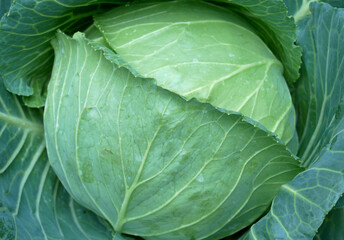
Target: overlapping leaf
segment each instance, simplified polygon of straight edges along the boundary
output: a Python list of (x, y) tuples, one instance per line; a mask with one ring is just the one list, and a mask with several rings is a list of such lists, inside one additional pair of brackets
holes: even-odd
[(344, 201), (344, 197), (341, 197), (341, 198), (337, 203), (336, 205), (326, 217), (322, 225), (318, 231), (314, 239), (315, 240), (325, 240), (329, 239), (338, 240), (342, 240), (344, 237), (344, 207), (343, 205)]
[[(142, 76), (155, 79), (158, 86), (180, 95), (187, 99), (195, 98), (202, 102), (209, 103), (216, 107), (238, 112), (253, 119), (263, 125), (270, 131), (274, 132), (282, 140), (296, 153), (298, 144), (295, 128), (295, 113), (288, 87), (282, 74), (283, 70), (281, 64), (257, 35), (254, 29), (240, 16), (226, 8), (203, 2), (189, 1), (182, 0), (155, 4), (134, 4), (128, 7), (120, 7), (112, 10), (95, 18), (95, 23), (102, 32), (108, 43), (125, 62)], [(192, 7), (193, 13), (188, 12)]]
[[(79, 28), (90, 21), (84, 20), (81, 23), (79, 20), (92, 15), (99, 11), (97, 7), (92, 5), (108, 1), (86, 0), (61, 1), (33, 0), (28, 1), (18, 0), (13, 2), (8, 12), (1, 18), (0, 27), (0, 75), (3, 77), (6, 88), (16, 94), (27, 96), (36, 95), (32, 98), (26, 98), (25, 103), (30, 106), (35, 107), (43, 106), (45, 99), (44, 82), (49, 81), (52, 66), (53, 56), (53, 52), (50, 43), (51, 39), (55, 36), (56, 29), (60, 29)], [(7, 4), (10, 1), (0, 1)]]
[(344, 115), (342, 110), (337, 116), (339, 119), (333, 123), (335, 129), (330, 142), (321, 152), (318, 160), (312, 167), (301, 173), (289, 183), (283, 186), (280, 192), (275, 199), (268, 215), (263, 218), (251, 228), (249, 235), (246, 239), (312, 239), (315, 235), (317, 230), (322, 223), (327, 213), (333, 208), (337, 201), (344, 191)]
[(278, 58), (280, 59), (284, 66), (286, 80), (291, 85), (299, 78), (299, 70), (301, 62), (301, 48), (295, 45), (296, 35), (296, 26), (292, 19), (288, 17), (288, 13), (283, 1), (275, 0), (262, 1), (248, 0), (250, 1), (242, 0), (213, 0), (217, 2), (223, 2), (233, 4), (234, 9), (239, 6), (238, 11), (240, 14), (245, 15), (250, 19), (250, 23), (256, 28), (258, 33)]
[(333, 130), (330, 126), (333, 121), (341, 99), (344, 94), (344, 87), (343, 83), (344, 75), (344, 38), (344, 9), (335, 9), (327, 4), (312, 3), (310, 6), (312, 14), (311, 17), (300, 20), (298, 27), (298, 42), (303, 50), (303, 65), (301, 71), (300, 85), (298, 87), (297, 98), (299, 109), (299, 125), (300, 145), (299, 153), (305, 166), (310, 166), (315, 160), (322, 149), (328, 142)]
[[(185, 239), (189, 236), (212, 239), (225, 236), (246, 226), (259, 217), (269, 205), (270, 201), (281, 185), (300, 171), (297, 160), (292, 157), (285, 147), (266, 131), (256, 126), (258, 124), (239, 115), (220, 111), (207, 104), (202, 104), (194, 100), (188, 102), (177, 95), (156, 86), (153, 80), (135, 78), (127, 69), (118, 67), (103, 56), (103, 52), (92, 49), (81, 34), (76, 34), (72, 40), (60, 33), (54, 44), (56, 51), (56, 57), (51, 84), (49, 88), (45, 116), (45, 128), (49, 160), (60, 178), (76, 199), (108, 220), (116, 231), (142, 236), (148, 239)], [(64, 121), (67, 113), (70, 121)]]
[(344, 8), (344, 1), (342, 0), (322, 0), (322, 2), (325, 2), (329, 4), (334, 7), (340, 8)]
[(23, 106), (19, 98), (7, 92), (0, 77), (0, 201), (0, 238), (5, 240), (22, 239), (30, 240), (37, 239), (57, 239), (61, 240), (86, 239), (92, 240), (111, 239), (111, 233), (102, 220), (72, 200), (53, 172), (47, 159), (42, 122), (42, 113)]
[[(283, 0), (286, 6), (288, 11), (288, 15), (290, 16), (299, 15), (301, 16), (301, 11), (304, 12), (309, 12), (309, 2), (311, 1), (303, 0)], [(296, 12), (300, 12), (299, 14)], [(306, 17), (305, 15), (304, 17)]]
[(326, 4), (314, 3), (310, 5), (312, 13), (311, 17), (300, 20), (299, 41), (304, 50), (304, 64), (302, 72), (302, 80), (299, 91), (300, 97), (304, 94), (301, 104), (307, 104), (305, 108), (300, 108), (301, 114), (306, 113), (309, 123), (303, 125), (308, 132), (314, 131), (314, 135), (303, 139), (304, 146), (310, 145), (311, 154), (303, 154), (307, 156), (306, 165), (312, 167), (301, 173), (291, 182), (283, 186), (280, 192), (274, 200), (270, 212), (256, 224), (252, 227), (247, 238), (252, 239), (312, 239), (322, 223), (325, 216), (333, 207), (344, 191), (344, 144), (343, 79), (343, 49), (340, 44), (343, 40), (343, 10), (333, 8)]
[[(343, 10), (336, 10), (325, 4), (312, 4), (312, 17), (299, 20), (299, 43), (304, 49), (304, 64), (302, 72), (303, 76), (298, 91), (298, 99), (300, 106), (300, 131), (303, 135), (301, 151), (304, 157), (304, 166), (312, 166), (284, 187), (275, 201), (269, 214), (254, 226), (247, 237), (254, 239), (295, 239), (312, 238), (327, 213), (333, 206), (343, 191), (344, 128), (342, 108), (338, 107), (343, 95), (343, 46)], [(40, 112), (29, 110), (22, 106), (22, 101), (6, 92), (1, 82), (0, 89), (0, 187), (0, 238), (5, 239), (111, 239), (131, 239), (118, 233), (112, 236), (106, 225), (96, 216), (73, 201), (54, 174), (47, 161), (45, 150)], [(0, 74), (4, 76), (6, 87), (17, 94), (31, 96), (23, 99), (27, 105), (38, 107), (44, 104), (44, 83), (50, 76), (52, 61), (52, 53), (49, 43), (57, 28), (69, 29), (79, 19), (92, 14), (84, 12), (91, 9), (83, 6), (95, 3), (95, 1), (80, 1), (75, 6), (69, 2), (41, 1), (15, 1), (9, 14), (1, 20), (0, 33)], [(259, 7), (251, 2), (243, 1), (241, 10), (249, 17), (256, 20), (255, 27), (269, 29), (262, 32), (270, 46), (276, 46), (275, 52), (284, 62), (288, 79), (296, 79), (299, 61), (299, 49), (293, 46), (294, 37), (291, 25), (291, 20), (286, 17), (285, 10), (280, 2), (275, 6), (271, 1), (259, 3)], [(159, 106), (154, 95), (140, 99), (144, 102), (153, 103), (151, 108), (134, 109), (134, 105), (126, 97), (123, 90), (122, 100), (135, 112), (131, 121), (124, 110), (123, 120), (141, 126), (147, 125), (143, 116), (147, 113), (154, 113)], [(316, 237), (326, 239), (340, 237), (340, 229), (334, 228), (330, 221), (343, 222), (343, 206), (339, 204), (328, 216)], [(80, 120), (80, 129), (84, 128), (91, 129), (85, 134), (79, 136), (85, 139), (96, 133), (97, 123), (100, 119), (96, 108), (92, 104), (87, 106)], [(130, 209), (130, 205), (146, 204), (141, 202), (130, 202), (131, 192), (128, 199), (128, 207), (124, 211), (122, 224), (127, 232), (140, 231)], [(98, 191), (88, 185), (94, 176), (86, 173), (94, 166), (87, 160), (78, 170), (83, 182), (82, 191)], [(264, 209), (267, 205), (255, 206), (256, 200), (253, 205), (249, 202), (243, 205), (249, 210), (239, 212), (235, 220), (241, 223), (247, 221), (252, 212)], [(150, 86), (144, 91), (155, 91), (155, 85), (136, 84), (125, 87), (125, 93), (139, 99), (140, 88)], [(63, 142), (67, 134), (57, 121), (55, 130), (51, 131)], [(80, 146), (83, 152), (95, 153), (90, 146), (98, 142), (96, 138)], [(115, 151), (111, 144), (100, 153), (102, 157), (111, 159)], [(151, 227), (155, 223), (171, 224), (171, 219), (153, 218), (146, 221)], [(126, 144), (133, 145), (133, 132), (129, 129), (123, 140)], [(61, 102), (73, 97), (61, 84)], [(7, 11), (12, 1), (0, 1), (0, 13)], [(146, 149), (135, 149), (128, 158), (137, 159)], [(228, 223), (223, 230), (210, 237), (223, 236), (231, 231)], [(149, 140), (150, 132), (142, 128), (141, 136), (144, 142)], [(196, 181), (200, 183), (206, 181), (207, 174), (197, 176)], [(125, 169), (131, 176), (127, 177), (128, 182), (136, 180), (135, 174)], [(297, 11), (302, 4), (299, 0), (294, 8), (290, 7), (290, 12)], [(190, 158), (191, 151), (183, 151), (179, 154)], [(251, 194), (264, 194), (271, 191), (270, 186), (268, 191), (260, 190)], [(98, 200), (93, 202), (91, 208), (97, 209)], [(341, 7), (342, 1), (329, 1)], [(76, 113), (67, 111), (64, 116), (70, 116)], [(238, 4), (236, 2), (222, 0), (221, 2)], [(264, 180), (270, 185), (276, 180)], [(81, 7), (80, 11), (75, 11), (74, 7)], [(216, 143), (216, 139), (205, 148)], [(108, 113), (115, 113), (111, 107)], [(211, 135), (218, 133), (211, 129)], [(129, 161), (130, 166), (137, 164)], [(107, 98), (106, 94), (100, 100)], [(90, 118), (95, 121), (87, 122)], [(247, 126), (252, 126), (244, 121)]]
[(295, 20), (298, 21), (310, 15), (309, 5), (313, 2), (324, 2), (329, 4), (334, 7), (340, 8), (344, 8), (344, 1), (342, 0), (319, 0), (321, 1), (315, 0), (283, 0), (287, 7), (289, 15), (294, 17)]

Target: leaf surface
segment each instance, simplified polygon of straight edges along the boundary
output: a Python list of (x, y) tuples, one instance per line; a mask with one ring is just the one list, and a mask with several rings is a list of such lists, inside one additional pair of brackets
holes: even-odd
[[(295, 153), (298, 145), (295, 127), (295, 113), (288, 88), (282, 74), (282, 66), (264, 43), (256, 34), (251, 26), (242, 18), (226, 8), (207, 3), (194, 1), (173, 1), (159, 3), (154, 5), (136, 4), (117, 8), (95, 18), (96, 25), (100, 28), (109, 44), (124, 61), (141, 76), (155, 79), (158, 85), (188, 99), (196, 98), (200, 101), (209, 103), (214, 106), (241, 113), (264, 125), (268, 130), (276, 133)], [(191, 15), (189, 9), (193, 9)]]
[(301, 48), (295, 45), (296, 35), (296, 29), (295, 24), (291, 18), (288, 15), (287, 9), (282, 1), (270, 0), (266, 1), (244, 0), (214, 0), (214, 2), (220, 2), (229, 3), (231, 8), (238, 8), (237, 12), (246, 16), (257, 31), (261, 38), (267, 43), (269, 47), (283, 64), (284, 68), (284, 74), (290, 86), (299, 78), (299, 70), (301, 62)]
[[(52, 80), (48, 90), (48, 98), (44, 119), (48, 153), (51, 164), (66, 187), (78, 201), (109, 221), (114, 229), (118, 232), (141, 236), (147, 239), (188, 239), (192, 237), (199, 239), (210, 239), (219, 238), (235, 232), (251, 223), (264, 212), (281, 185), (289, 180), (300, 171), (297, 160), (293, 158), (284, 145), (255, 122), (239, 114), (218, 110), (208, 104), (203, 104), (195, 100), (187, 101), (175, 94), (158, 87), (153, 80), (136, 78), (125, 68), (119, 68), (108, 60), (111, 56), (104, 57), (104, 52), (92, 48), (81, 33), (75, 34), (73, 40), (60, 33), (54, 43), (56, 56)], [(68, 113), (69, 121), (64, 118)]]
[(325, 3), (312, 3), (310, 7), (312, 14), (310, 17), (300, 20), (298, 27), (298, 42), (303, 50), (303, 65), (301, 70), (302, 76), (300, 80), (300, 84), (297, 89), (297, 100), (299, 116), (298, 124), (300, 140), (300, 147), (298, 155), (302, 157), (303, 165), (307, 167), (313, 164), (322, 149), (329, 141), (334, 129), (330, 127), (335, 118), (340, 102), (344, 95), (344, 87), (343, 83), (344, 75), (344, 48), (340, 47), (344, 45), (344, 9), (336, 9)]
[(70, 240), (83, 238), (88, 240), (111, 239), (111, 234), (104, 222), (88, 210), (82, 207), (71, 198), (53, 172), (48, 161), (45, 146), (42, 119), (42, 112), (25, 107), (19, 98), (6, 91), (1, 78), (0, 79), (0, 201), (0, 238), (5, 240), (22, 239), (49, 239)]
[(343, 162), (344, 156), (344, 123), (343, 112), (341, 112), (340, 117), (335, 124), (335, 129), (330, 142), (321, 152), (319, 158), (313, 166), (295, 177), (292, 181), (282, 186), (281, 190), (274, 200), (269, 213), (251, 228), (248, 239), (313, 239), (318, 229), (324, 220), (325, 216), (334, 206), (344, 191), (344, 166)]
[(334, 208), (329, 212), (320, 228), (315, 237), (314, 240), (324, 240), (329, 239), (342, 240), (344, 236), (344, 231), (343, 227), (344, 223), (344, 207), (343, 205), (344, 201), (344, 197), (341, 197)]
[[(8, 12), (1, 18), (0, 25), (0, 75), (3, 77), (6, 88), (12, 92), (19, 95), (28, 96), (35, 95), (33, 99), (24, 101), (30, 106), (37, 107), (41, 107), (45, 100), (44, 91), (42, 90), (44, 83), (49, 80), (53, 61), (53, 51), (50, 42), (55, 35), (56, 29), (68, 29), (82, 26), (90, 21), (84, 18), (91, 16), (99, 11), (97, 6), (87, 6), (98, 4), (105, 1), (90, 0), (56, 1), (41, 0), (33, 1), (18, 0), (13, 2)], [(0, 3), (8, 4), (7, 0)], [(5, 5), (4, 9), (9, 8)], [(82, 22), (78, 21), (83, 18)]]
[(12, 3), (12, 0), (1, 0), (0, 3), (0, 18), (8, 11)]
[[(333, 8), (327, 4), (311, 3), (311, 9), (312, 15), (307, 18), (301, 19), (299, 23), (298, 40), (304, 51), (304, 64), (301, 70), (302, 79), (298, 88), (299, 98), (303, 107), (299, 109), (300, 113), (301, 125), (310, 136), (301, 138), (303, 145), (312, 150), (312, 154), (306, 153), (302, 148), (300, 152), (306, 157), (302, 159), (309, 168), (295, 177), (292, 181), (283, 186), (280, 192), (276, 197), (268, 214), (252, 227), (245, 239), (312, 239), (323, 221), (326, 215), (333, 207), (344, 191), (344, 124), (342, 76), (343, 72), (343, 52), (339, 44), (343, 39), (343, 25), (338, 23), (343, 22), (343, 10)], [(307, 118), (308, 124), (304, 123)]]
[[(309, 12), (309, 2), (311, 1), (305, 0), (283, 0), (286, 5), (286, 6), (288, 10), (288, 14), (289, 16), (302, 15), (301, 11), (308, 12)], [(298, 13), (299, 12), (301, 13)]]

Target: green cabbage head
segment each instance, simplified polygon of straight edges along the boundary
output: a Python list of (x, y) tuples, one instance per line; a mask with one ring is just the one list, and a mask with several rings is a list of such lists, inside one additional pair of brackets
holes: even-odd
[(283, 66), (247, 20), (225, 6), (199, 1), (167, 1), (163, 2), (134, 4), (118, 7), (102, 15), (95, 17), (95, 23), (83, 33), (77, 33), (71, 38), (60, 32), (52, 43), (55, 51), (55, 58), (45, 111), (45, 130), (49, 159), (55, 171), (66, 188), (76, 200), (107, 220), (114, 231), (150, 239), (218, 239), (235, 233), (256, 221), (268, 208), (281, 185), (289, 181), (300, 171), (298, 160), (293, 156), (299, 146), (295, 128), (295, 112), (287, 85), (283, 75)]

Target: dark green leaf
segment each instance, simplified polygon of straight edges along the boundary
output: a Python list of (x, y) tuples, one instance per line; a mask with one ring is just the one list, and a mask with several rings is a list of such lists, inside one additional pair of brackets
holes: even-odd
[(344, 201), (344, 197), (341, 197), (340, 199), (334, 208), (330, 212), (326, 217), (323, 223), (315, 237), (314, 240), (329, 240), (327, 239), (336, 240), (344, 240), (344, 207), (343, 205)]
[(334, 129), (329, 143), (321, 152), (315, 164), (310, 168), (296, 176), (291, 182), (282, 186), (281, 190), (274, 200), (269, 213), (250, 229), (249, 239), (312, 239), (320, 226), (324, 220), (326, 214), (333, 208), (337, 201), (344, 191), (344, 118), (343, 103), (340, 110), (337, 114), (336, 118), (332, 123), (330, 127)]
[(249, 238), (254, 239), (312, 239), (322, 223), (325, 216), (333, 207), (344, 191), (344, 129), (343, 94), (343, 56), (344, 50), (340, 47), (343, 42), (343, 20), (343, 10), (335, 9), (326, 4), (312, 3), (311, 8), (312, 16), (300, 20), (298, 27), (299, 42), (304, 52), (304, 64), (301, 72), (302, 78), (298, 91), (298, 97), (300, 105), (300, 129), (305, 128), (301, 139), (302, 147), (300, 152), (307, 157), (303, 159), (305, 165), (311, 167), (299, 175), (291, 182), (283, 186), (281, 191), (275, 198), (269, 214), (251, 228)]
[(341, 8), (343, 8), (344, 6), (344, 0), (322, 0), (322, 1), (327, 3), (334, 7)]
[(19, 239), (27, 240), (40, 239), (72, 240), (77, 239), (102, 240), (111, 239), (111, 233), (102, 220), (88, 210), (82, 207), (73, 200), (60, 183), (49, 164), (46, 153), (42, 121), (42, 112), (25, 107), (17, 97), (6, 91), (0, 77), (0, 201), (0, 239), (6, 240)]
[(3, 17), (3, 16), (9, 9), (12, 3), (12, 0), (0, 0), (0, 18)]
[(116, 233), (113, 237), (113, 239), (111, 240), (142, 240), (142, 238), (138, 237), (131, 236), (118, 233)]
[(306, 7), (302, 5), (307, 5), (307, 7), (306, 11), (308, 8), (308, 2), (310, 1), (304, 0), (283, 0), (286, 5), (286, 6), (288, 10), (288, 15), (291, 16), (295, 15), (302, 7), (304, 8)]
[(310, 8), (312, 13), (311, 17), (300, 20), (298, 27), (298, 42), (303, 50), (303, 65), (301, 71), (301, 76), (300, 83), (297, 89), (297, 100), (299, 115), (299, 127), (300, 144), (299, 155), (302, 157), (303, 165), (307, 167), (313, 164), (322, 149), (329, 141), (334, 129), (330, 127), (335, 118), (341, 99), (344, 95), (344, 86), (343, 82), (344, 76), (344, 39), (344, 9), (334, 9), (330, 5), (322, 3), (311, 3)]
[(284, 0), (285, 3), (288, 9), (288, 13), (289, 15), (294, 17), (294, 18), (297, 22), (304, 18), (309, 16), (311, 13), (309, 7), (309, 5), (313, 2), (324, 2), (329, 4), (333, 7), (343, 8), (344, 6), (344, 0), (319, 0), (321, 1), (313, 0)]
[(51, 39), (55, 36), (56, 29), (64, 29), (75, 28), (75, 25), (79, 20), (92, 15), (99, 11), (97, 6), (87, 6), (104, 2), (112, 2), (105, 0), (69, 0), (60, 2), (55, 0), (51, 1), (47, 0), (17, 0), (12, 5), (10, 9), (1, 20), (0, 25), (0, 75), (3, 77), (6, 88), (12, 92), (19, 95), (28, 96), (36, 94), (35, 100), (30, 100), (29, 106), (33, 104), (37, 107), (42, 105), (40, 98), (41, 90), (35, 91), (32, 87), (42, 86), (43, 84), (36, 84), (35, 81), (47, 81), (50, 77), (53, 59), (53, 52), (50, 43)]

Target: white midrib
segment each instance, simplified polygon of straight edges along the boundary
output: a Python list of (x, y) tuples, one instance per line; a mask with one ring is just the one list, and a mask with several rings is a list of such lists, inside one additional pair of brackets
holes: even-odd
[(17, 126), (24, 129), (27, 129), (34, 132), (42, 132), (43, 134), (43, 125), (39, 124), (40, 123), (35, 123), (28, 120), (12, 116), (0, 112), (0, 120), (7, 122), (8, 124)]
[(295, 21), (296, 22), (297, 22), (303, 18), (310, 14), (310, 10), (309, 7), (310, 3), (314, 2), (318, 2), (320, 0), (303, 0), (301, 5), (299, 9), (295, 12), (293, 16)]

